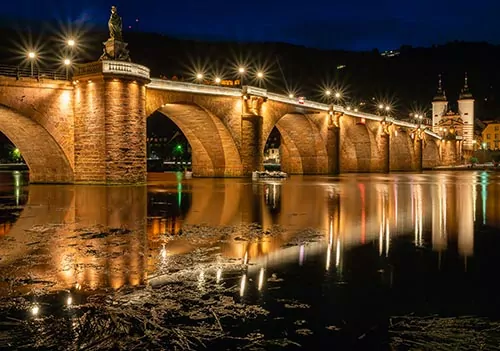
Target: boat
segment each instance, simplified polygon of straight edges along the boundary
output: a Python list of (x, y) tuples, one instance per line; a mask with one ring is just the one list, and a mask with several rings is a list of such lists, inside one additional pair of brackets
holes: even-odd
[(288, 174), (284, 172), (278, 171), (256, 171), (252, 172), (252, 178), (253, 180), (266, 179), (284, 179), (288, 177)]

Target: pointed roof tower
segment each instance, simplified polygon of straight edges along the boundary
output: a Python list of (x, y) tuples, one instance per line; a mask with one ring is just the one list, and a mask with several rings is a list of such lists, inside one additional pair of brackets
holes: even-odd
[(442, 88), (442, 78), (440, 73), (438, 76), (439, 77), (438, 84), (438, 89), (436, 94), (434, 97), (433, 101), (447, 101), (445, 93), (443, 89)]
[(469, 89), (468, 84), (468, 79), (467, 72), (465, 72), (465, 77), (464, 86), (461, 91), (459, 96), (459, 100), (472, 99), (473, 97)]

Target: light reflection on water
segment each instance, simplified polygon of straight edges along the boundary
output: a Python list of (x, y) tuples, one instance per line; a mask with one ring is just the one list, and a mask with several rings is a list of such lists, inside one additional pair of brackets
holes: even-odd
[[(411, 236), (416, 247), (429, 247), (438, 252), (454, 248), (464, 258), (474, 256), (474, 236), (475, 224), (500, 227), (500, 213), (496, 199), (500, 191), (500, 178), (496, 173), (478, 172), (445, 172), (441, 173), (374, 175), (344, 175), (340, 177), (293, 177), (285, 181), (254, 183), (245, 179), (200, 179), (184, 180), (173, 174), (151, 174), (148, 187), (126, 187), (39, 185), (27, 186), (26, 177), (18, 173), (2, 175), (0, 192), (3, 206), (0, 229), (0, 272), (1, 276), (30, 277), (35, 283), (28, 281), (19, 292), (28, 292), (40, 281), (54, 289), (68, 289), (76, 286), (93, 289), (139, 285), (168, 263), (169, 257), (187, 253), (199, 246), (217, 245), (222, 256), (252, 264), (240, 279), (240, 294), (244, 295), (251, 277), (259, 290), (263, 289), (270, 267), (293, 263), (304, 265), (310, 257), (322, 257), (324, 270), (342, 272), (345, 251), (366, 244), (376, 245), (380, 257), (388, 257), (391, 253), (391, 244), (395, 237)], [(200, 225), (213, 227), (234, 226), (230, 236), (233, 240), (240, 235), (238, 227), (240, 223), (258, 223), (265, 232), (278, 225), (282, 229), (279, 235), (252, 241), (232, 240), (216, 243), (217, 239), (201, 240), (195, 244), (183, 238), (182, 231), (187, 226)], [(297, 233), (309, 228), (321, 231), (324, 241), (303, 245), (283, 246), (295, 238)], [(200, 287), (210, 273), (219, 281), (223, 278), (223, 271), (200, 272)], [(127, 231), (122, 235), (105, 236), (108, 228)], [(18, 206), (24, 207), (17, 220), (9, 214)], [(1, 283), (0, 292), (6, 293), (8, 284)], [(102, 231), (102, 236), (95, 239), (96, 228)]]

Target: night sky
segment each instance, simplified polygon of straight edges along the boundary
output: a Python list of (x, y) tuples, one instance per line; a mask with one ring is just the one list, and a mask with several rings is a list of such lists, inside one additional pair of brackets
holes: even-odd
[(79, 20), (99, 26), (106, 26), (110, 5), (116, 5), (124, 21), (124, 27), (135, 26), (137, 17), (140, 31), (157, 32), (184, 38), (204, 39), (211, 40), (218, 39), (244, 41), (278, 41), (328, 49), (369, 50), (376, 48), (383, 50), (397, 48), (401, 45), (426, 46), (443, 43), (454, 40), (477, 41), (486, 41), (496, 44), (500, 44), (500, 27), (497, 23), (500, 12), (500, 2), (493, 0), (456, 0), (452, 1), (428, 0), (409, 1), (395, 0), (370, 1), (366, 0), (350, 1), (315, 0), (305, 1), (292, 0), (288, 1), (256, 0), (251, 1), (205, 0), (174, 1), (148, 0), (123, 0), (109, 3), (101, 0), (22, 0), (18, 1), (3, 1), (0, 10), (0, 21), (4, 22), (6, 18), (43, 20), (54, 19), (65, 22)]

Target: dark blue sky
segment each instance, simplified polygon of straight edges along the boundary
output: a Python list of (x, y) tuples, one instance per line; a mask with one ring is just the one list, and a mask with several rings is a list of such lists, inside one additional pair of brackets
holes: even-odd
[(109, 7), (113, 4), (117, 6), (126, 26), (135, 24), (135, 19), (139, 18), (140, 30), (201, 39), (223, 39), (249, 41), (280, 41), (321, 48), (337, 48), (353, 50), (388, 49), (398, 47), (402, 44), (425, 46), (442, 43), (453, 40), (486, 41), (496, 44), (500, 43), (500, 27), (497, 23), (500, 12), (500, 2), (496, 0), (456, 0), (452, 1), (426, 0), (335, 1), (307, 0), (274, 1), (268, 0), (235, 1), (225, 0), (126, 0), (106, 2), (101, 0), (3, 0), (0, 9), (0, 17), (40, 19), (82, 20), (98, 25), (105, 25), (109, 16)]

